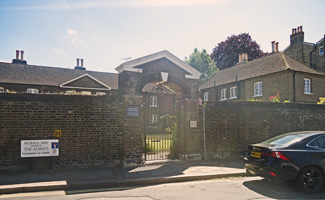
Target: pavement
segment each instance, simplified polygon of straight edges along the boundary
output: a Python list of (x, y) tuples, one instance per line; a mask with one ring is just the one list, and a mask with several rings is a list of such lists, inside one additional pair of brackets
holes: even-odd
[(0, 172), (0, 194), (16, 193), (23, 192), (47, 191), (56, 190), (83, 189), (95, 188), (150, 185), (165, 183), (191, 181), (230, 177), (247, 176), (244, 168), (242, 159), (238, 159), (234, 160), (223, 160), (215, 162), (199, 161), (178, 161), (176, 160), (147, 162), (142, 166), (126, 168), (77, 169), (50, 171), (44, 171), (10, 172)]

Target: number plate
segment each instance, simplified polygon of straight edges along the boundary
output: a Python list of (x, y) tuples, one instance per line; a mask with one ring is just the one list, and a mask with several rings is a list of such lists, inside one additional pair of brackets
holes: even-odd
[(259, 152), (252, 151), (251, 154), (252, 157), (260, 158), (261, 157), (261, 153)]

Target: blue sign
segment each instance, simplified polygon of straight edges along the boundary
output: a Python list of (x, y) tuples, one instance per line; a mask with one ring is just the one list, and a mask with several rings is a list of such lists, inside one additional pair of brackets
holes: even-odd
[(59, 147), (59, 143), (57, 142), (52, 142), (52, 149), (58, 149)]

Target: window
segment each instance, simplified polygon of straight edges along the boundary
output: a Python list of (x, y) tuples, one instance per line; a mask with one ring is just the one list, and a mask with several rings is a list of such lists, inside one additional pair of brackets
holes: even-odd
[(104, 92), (96, 92), (97, 97), (98, 96), (103, 96), (107, 94)]
[(325, 137), (323, 136), (321, 136), (313, 140), (309, 143), (308, 142), (307, 146), (320, 149), (325, 149)]
[(4, 88), (2, 87), (0, 87), (0, 93), (4, 93)]
[(230, 90), (230, 99), (238, 98), (237, 97), (237, 87), (231, 87)]
[(33, 94), (38, 94), (39, 92), (39, 90), (37, 89), (30, 88), (26, 90), (28, 91), (26, 92)]
[(319, 55), (324, 55), (324, 46), (323, 46), (319, 48)]
[(157, 96), (150, 96), (150, 107), (158, 107), (157, 104)]
[(207, 93), (204, 93), (204, 102), (208, 102), (209, 98), (209, 92), (205, 92)]
[(221, 99), (219, 100), (226, 100), (227, 98), (227, 89), (225, 88), (226, 89), (222, 89), (221, 92)]
[(150, 124), (154, 124), (157, 123), (157, 115), (150, 115)]
[(304, 81), (304, 93), (307, 94), (311, 94), (311, 79), (305, 78)]
[(262, 96), (263, 95), (262, 88), (263, 90), (262, 82), (258, 82), (254, 83), (254, 96)]

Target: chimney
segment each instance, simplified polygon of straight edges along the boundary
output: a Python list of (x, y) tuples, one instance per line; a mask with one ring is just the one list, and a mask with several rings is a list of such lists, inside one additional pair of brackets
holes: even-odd
[(292, 31), (292, 35), (290, 35), (290, 46), (295, 45), (299, 45), (304, 42), (304, 35), (303, 28), (304, 27), (300, 26), (296, 28), (293, 28)]
[[(27, 62), (27, 61), (24, 60), (24, 52), (23, 50), (19, 51), (21, 50), (16, 50), (16, 58), (12, 60), (12, 63), (15, 64), (25, 64), (26, 66)], [(19, 54), (21, 55), (21, 59), (19, 59)]]
[(272, 49), (272, 53), (276, 52), (275, 51), (275, 41), (272, 41), (271, 44)]
[(275, 52), (276, 52), (280, 51), (278, 50), (278, 46), (279, 42), (276, 42), (275, 45)]
[(21, 51), (21, 60), (25, 60), (23, 59), (24, 53), (24, 51)]
[[(78, 70), (85, 70), (87, 69), (83, 67), (83, 59), (81, 59), (77, 58), (77, 66), (73, 69)], [(81, 63), (81, 67), (79, 64), (79, 59)]]
[(242, 53), (241, 53), (237, 56), (239, 56), (239, 59), (238, 63), (241, 63), (242, 61)]
[(19, 57), (19, 50), (16, 50), (16, 58), (18, 61)]

